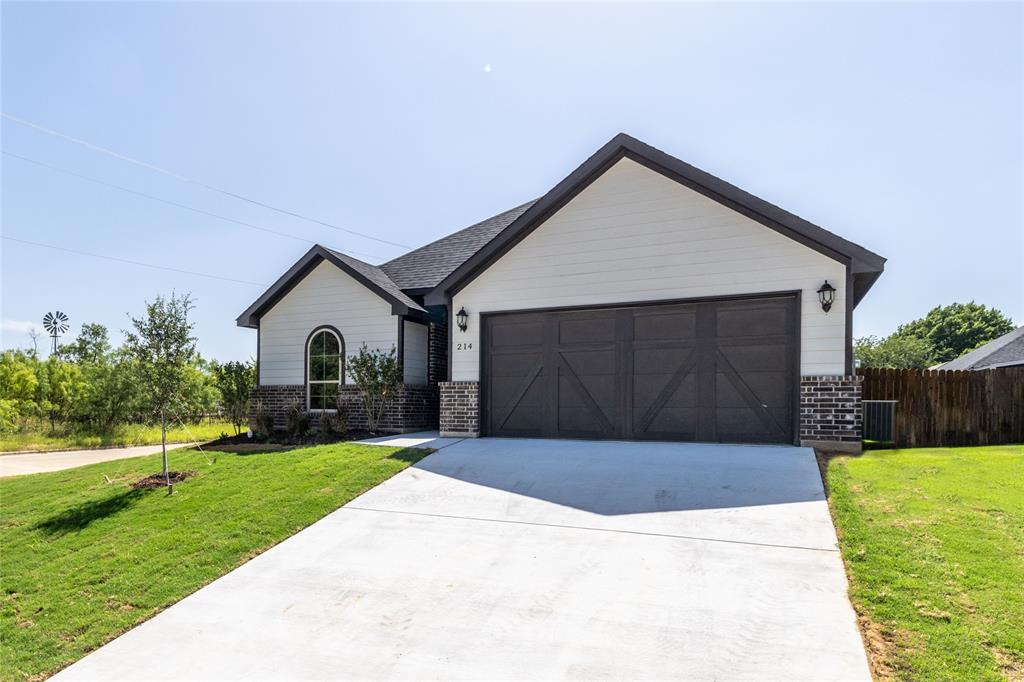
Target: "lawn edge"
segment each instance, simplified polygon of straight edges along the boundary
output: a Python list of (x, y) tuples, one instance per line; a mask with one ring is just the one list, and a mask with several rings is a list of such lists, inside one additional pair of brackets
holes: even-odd
[(412, 450), (425, 453), (416, 463), (410, 463), (390, 476), (361, 491), (350, 500), (328, 511), (324, 515), (297, 529), (273, 543), (258, 549), (250, 550), (241, 561), (219, 575), (204, 583), (172, 602), (158, 608), (144, 618), (121, 630), (96, 646), (85, 651), (83, 655), (58, 668), (38, 673), (24, 679), (32, 682), (49, 678), (70, 667), (121, 636), (136, 628), (204, 588), (219, 580), (273, 548), (323, 520), (329, 515), (337, 511), (362, 495), (400, 474), (438, 450), (432, 448), (385, 446), (349, 442), (345, 444), (361, 445), (365, 447), (389, 449), (391, 447), (395, 448), (391, 454), (405, 450)]
[(847, 581), (847, 599), (855, 612), (857, 627), (868, 661), (872, 679), (887, 682), (898, 679), (895, 668), (895, 643), (888, 628), (874, 621), (863, 607), (852, 596), (852, 587), (854, 580), (850, 567), (842, 551), (843, 543), (842, 529), (837, 522), (828, 481), (828, 469), (832, 460), (841, 457), (859, 457), (868, 452), (858, 454), (814, 449), (815, 457), (822, 483), (829, 515), (837, 537), (840, 558)]

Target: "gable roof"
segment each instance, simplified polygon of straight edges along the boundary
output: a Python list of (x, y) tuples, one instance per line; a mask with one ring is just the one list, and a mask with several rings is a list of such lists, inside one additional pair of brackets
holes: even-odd
[(853, 280), (853, 303), (858, 303), (884, 269), (884, 258), (722, 180), (621, 132), (540, 199), (533, 203), (484, 246), (474, 253), (440, 281), (424, 300), (427, 305), (442, 304), (561, 208), (619, 160), (629, 158), (766, 226), (848, 266)]
[(970, 352), (942, 365), (937, 368), (943, 370), (972, 370), (1019, 365), (1024, 365), (1024, 325), (989, 342)]
[(403, 289), (428, 289), (434, 287), (465, 261), (484, 246), (534, 204), (536, 200), (518, 206), (414, 250), (378, 266), (392, 281)]
[(392, 304), (392, 313), (404, 315), (426, 313), (425, 309), (410, 298), (378, 267), (359, 260), (340, 252), (329, 249), (320, 245), (315, 245), (235, 320), (237, 325), (252, 328), (258, 327), (259, 318), (264, 314), (310, 272), (323, 261), (330, 262), (383, 299)]

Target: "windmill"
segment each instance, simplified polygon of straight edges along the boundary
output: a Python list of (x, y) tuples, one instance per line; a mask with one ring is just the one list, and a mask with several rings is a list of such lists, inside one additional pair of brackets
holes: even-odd
[(69, 329), (68, 316), (59, 310), (54, 312), (48, 312), (43, 319), (43, 326), (49, 332), (52, 339), (52, 352), (57, 353), (59, 337)]

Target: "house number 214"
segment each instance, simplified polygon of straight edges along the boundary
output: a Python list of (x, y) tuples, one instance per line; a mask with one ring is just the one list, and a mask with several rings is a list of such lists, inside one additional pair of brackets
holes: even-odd
[(471, 342), (469, 343), (458, 343), (457, 346), (457, 350), (471, 350), (472, 348), (472, 344)]

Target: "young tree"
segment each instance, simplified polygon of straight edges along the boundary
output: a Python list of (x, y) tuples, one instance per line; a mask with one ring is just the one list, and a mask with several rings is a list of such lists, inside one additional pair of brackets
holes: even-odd
[(933, 353), (929, 364), (947, 362), (989, 341), (1012, 331), (1014, 327), (1010, 319), (995, 308), (989, 308), (973, 302), (966, 304), (954, 303), (947, 306), (940, 306), (931, 310), (925, 317), (900, 326), (892, 336), (904, 338), (911, 337), (927, 341), (933, 348)]
[(194, 327), (187, 317), (194, 306), (193, 300), (189, 294), (178, 296), (173, 293), (168, 300), (158, 295), (153, 303), (146, 302), (146, 316), (132, 319), (133, 331), (124, 331), (126, 338), (124, 346), (135, 362), (154, 409), (160, 416), (162, 431), (163, 474), (166, 484), (170, 486), (166, 445), (167, 414), (182, 400), (182, 395), (191, 361), (196, 355), (196, 338), (191, 334)]
[(923, 369), (929, 366), (933, 350), (930, 344), (925, 340), (914, 337), (899, 337), (894, 335), (881, 339), (874, 336), (870, 336), (857, 339), (854, 343), (854, 353), (860, 367), (899, 368), (914, 368)]
[(370, 431), (376, 431), (381, 417), (393, 398), (402, 380), (401, 371), (394, 346), (387, 352), (378, 350), (370, 351), (364, 343), (360, 349), (358, 355), (348, 360), (348, 372), (352, 377), (360, 391)]
[(255, 385), (255, 367), (253, 362), (243, 362), (231, 361), (223, 364), (213, 363), (212, 368), (215, 377), (216, 385), (220, 392), (222, 407), (235, 428), (236, 435), (241, 432), (241, 426), (248, 423), (248, 415), (250, 403), (250, 395)]

